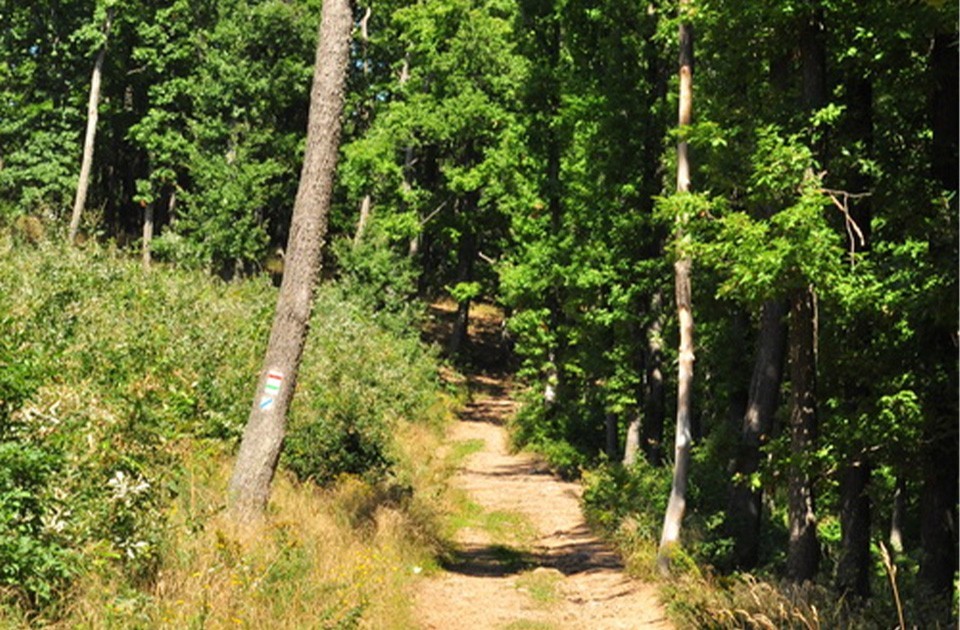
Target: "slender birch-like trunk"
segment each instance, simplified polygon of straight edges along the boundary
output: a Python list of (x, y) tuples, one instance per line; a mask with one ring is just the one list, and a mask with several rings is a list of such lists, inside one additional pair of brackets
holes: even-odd
[[(689, 472), (692, 435), (692, 394), (694, 359), (694, 324), (691, 299), (691, 278), (692, 260), (687, 252), (681, 251), (674, 265), (675, 277), (675, 291), (680, 333), (678, 384), (674, 466), (672, 486), (664, 521), (657, 557), (657, 565), (662, 574), (669, 575), (672, 551), (680, 542), (680, 530), (685, 509), (686, 491)], [(684, 18), (679, 27), (679, 78), (680, 84), (678, 125), (682, 127), (690, 125), (692, 120), (693, 36), (693, 26)], [(690, 177), (689, 148), (686, 141), (682, 140), (677, 145), (677, 192), (681, 195), (690, 191)], [(681, 216), (677, 224), (677, 242), (682, 241), (685, 227)], [(689, 8), (690, 0), (680, 0), (680, 9), (683, 14)]]
[(151, 252), (152, 242), (154, 231), (154, 202), (150, 202), (144, 206), (144, 213), (142, 235), (142, 265), (144, 270), (149, 270), (152, 261)]
[(83, 210), (86, 204), (96, 136), (101, 88), (102, 73), (113, 16), (113, 8), (107, 10), (103, 28), (104, 36), (104, 42), (97, 55), (92, 73), (90, 90), (88, 102), (88, 113), (81, 166), (68, 235), (68, 242), (75, 245)]

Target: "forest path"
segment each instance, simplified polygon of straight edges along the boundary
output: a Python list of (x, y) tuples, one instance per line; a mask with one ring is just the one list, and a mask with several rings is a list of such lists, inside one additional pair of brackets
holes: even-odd
[(516, 410), (507, 377), (478, 374), (467, 375), (472, 399), (448, 433), (447, 448), (463, 457), (451, 481), (458, 508), (453, 518), (455, 552), (440, 572), (423, 580), (416, 591), (415, 611), (423, 628), (439, 630), (534, 630), (671, 628), (651, 585), (628, 578), (617, 555), (589, 531), (579, 507), (580, 485), (555, 478), (540, 459), (528, 453), (511, 454), (505, 423)]

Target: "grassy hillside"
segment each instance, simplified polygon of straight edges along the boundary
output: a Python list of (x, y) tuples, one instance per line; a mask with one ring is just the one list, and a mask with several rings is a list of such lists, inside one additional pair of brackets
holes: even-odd
[(343, 286), (327, 285), (319, 290), (287, 443), (266, 533), (251, 539), (233, 531), (221, 515), (232, 456), (247, 413), (276, 295), (265, 278), (225, 283), (200, 274), (162, 267), (148, 273), (110, 249), (69, 250), (50, 245), (19, 246), (5, 236), (0, 243), (0, 619), (11, 625), (160, 626), (262, 626), (265, 620), (283, 619), (293, 628), (320, 617), (327, 627), (350, 627), (363, 618), (382, 626), (403, 627), (404, 580), (427, 559), (433, 542), (431, 510), (417, 489), (438, 482), (430, 445), (449, 408), (437, 379), (434, 356), (419, 343), (414, 326), (384, 325)]

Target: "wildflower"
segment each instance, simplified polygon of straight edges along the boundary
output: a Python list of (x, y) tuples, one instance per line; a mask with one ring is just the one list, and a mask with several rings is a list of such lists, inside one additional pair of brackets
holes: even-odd
[(142, 553), (144, 551), (149, 548), (149, 544), (145, 541), (137, 541), (133, 542), (125, 540), (117, 543), (117, 546), (124, 550), (127, 557), (132, 560)]
[(134, 480), (122, 470), (117, 470), (107, 483), (112, 491), (112, 496), (113, 500), (129, 503), (128, 498), (133, 498), (147, 491), (150, 487), (149, 482), (141, 476)]
[(58, 507), (53, 514), (43, 514), (41, 517), (41, 525), (44, 531), (57, 534), (62, 533), (67, 526), (67, 519), (71, 513), (69, 510), (64, 511)]

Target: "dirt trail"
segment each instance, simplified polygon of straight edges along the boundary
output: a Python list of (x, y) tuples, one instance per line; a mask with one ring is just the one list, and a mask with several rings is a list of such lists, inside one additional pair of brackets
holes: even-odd
[[(475, 375), (470, 379), (474, 397), (450, 432), (449, 443), (468, 442), (481, 449), (467, 457), (451, 481), (485, 512), (522, 514), (514, 529), (531, 531), (504, 532), (476, 526), (461, 526), (454, 539), (458, 553), (440, 574), (425, 579), (418, 588), (416, 610), (423, 628), (441, 630), (478, 629), (523, 630), (671, 628), (651, 586), (626, 577), (620, 559), (588, 530), (579, 507), (579, 485), (558, 480), (531, 454), (509, 454), (507, 435), (503, 423), (516, 409), (502, 380)], [(515, 532), (518, 548), (502, 542)]]

